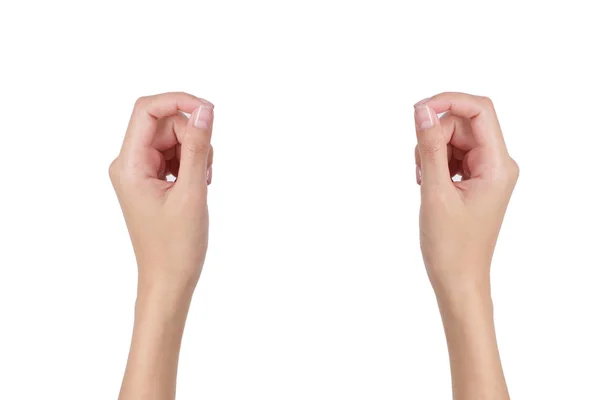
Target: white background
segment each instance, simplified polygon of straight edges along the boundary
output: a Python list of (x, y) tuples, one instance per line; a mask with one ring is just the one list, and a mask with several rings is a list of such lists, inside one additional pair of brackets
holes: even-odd
[(211, 238), (209, 253), (188, 320), (179, 369), (178, 399), (450, 399), (450, 377), (443, 331), (419, 252), (417, 220), (419, 193), (415, 180), (412, 103), (441, 91), (466, 91), (494, 99), (511, 154), (521, 166), (521, 176), (506, 218), (493, 265), (493, 285), (498, 336), (508, 384), (514, 399), (600, 399), (599, 182), (600, 164), (598, 24), (593, 1), (548, 2), (422, 1), (403, 2), (217, 1), (186, 2), (3, 2), (0, 11), (2, 55), (0, 82), (3, 183), (0, 187), (0, 399), (116, 399), (130, 341), (137, 271), (127, 232), (107, 174), (108, 163), (117, 155), (133, 103), (141, 95), (182, 90), (208, 99), (216, 104), (214, 181), (210, 188)]

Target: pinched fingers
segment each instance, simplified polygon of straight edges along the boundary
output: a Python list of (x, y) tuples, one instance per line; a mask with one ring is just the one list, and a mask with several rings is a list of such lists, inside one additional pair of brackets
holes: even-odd
[(509, 155), (493, 103), (489, 98), (462, 93), (446, 92), (421, 101), (417, 105), (430, 107), (436, 114), (445, 113), (440, 120), (444, 131), (444, 135), (453, 148), (453, 152), (463, 159), (458, 169), (462, 169), (463, 175), (499, 179), (516, 182), (519, 173), (519, 169), (516, 163)]
[(180, 91), (150, 96), (140, 97), (136, 102), (131, 117), (120, 154), (111, 165), (110, 170), (111, 177), (115, 176), (119, 171), (131, 170), (131, 176), (141, 175), (152, 178), (162, 178), (170, 173), (176, 176), (179, 169), (180, 149), (186, 130), (188, 118), (182, 112), (190, 113), (202, 106), (214, 107), (211, 102)]
[[(458, 174), (464, 177), (462, 166), (462, 161), (466, 152), (471, 148), (473, 142), (470, 125), (466, 119), (455, 116), (450, 113), (446, 113), (439, 118), (442, 135), (446, 144), (447, 156), (450, 178)], [(415, 148), (416, 180), (419, 185), (421, 182), (421, 158), (418, 144)]]
[(152, 96), (140, 97), (135, 104), (127, 131), (123, 147), (124, 150), (134, 150), (151, 146), (154, 140), (157, 127), (160, 119), (174, 115), (181, 111), (191, 114), (194, 110), (203, 105), (213, 105), (205, 100), (183, 92), (173, 92), (171, 93), (165, 93)]
[(462, 93), (452, 92), (445, 92), (421, 101), (417, 104), (426, 104), (438, 114), (449, 112), (455, 116), (470, 120), (473, 137), (476, 146), (488, 147), (506, 151), (506, 147), (501, 129), (498, 120), (493, 103), (489, 98)]

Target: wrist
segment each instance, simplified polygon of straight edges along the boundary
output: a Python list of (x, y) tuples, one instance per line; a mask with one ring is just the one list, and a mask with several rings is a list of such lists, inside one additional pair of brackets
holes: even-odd
[(182, 316), (185, 318), (189, 309), (195, 285), (187, 285), (173, 284), (165, 282), (147, 281), (140, 279), (138, 285), (136, 304), (136, 318), (142, 316), (151, 315), (160, 318), (174, 318)]
[(171, 262), (157, 260), (153, 262), (138, 263), (138, 297), (151, 298), (160, 297), (173, 300), (189, 298), (192, 296), (200, 276), (201, 266), (198, 268), (171, 261)]
[(480, 299), (491, 298), (490, 277), (490, 269), (491, 261), (483, 261), (471, 258), (471, 259), (427, 265), (427, 270), (429, 278), (439, 303), (440, 302), (460, 302), (464, 300), (480, 298)]
[(464, 281), (459, 284), (437, 288), (435, 291), (439, 308), (443, 321), (452, 320), (467, 321), (474, 318), (485, 321), (488, 317), (493, 318), (493, 305), (489, 280), (484, 281)]

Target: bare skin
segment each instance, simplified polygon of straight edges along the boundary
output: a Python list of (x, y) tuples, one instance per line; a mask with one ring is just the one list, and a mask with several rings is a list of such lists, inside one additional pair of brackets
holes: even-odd
[[(514, 160), (509, 156), (492, 102), (487, 98), (458, 93), (443, 93), (415, 104), (415, 118), (418, 144), (416, 149), (417, 181), (421, 186), (420, 236), (424, 262), (437, 298), (447, 340), (451, 366), (454, 400), (504, 400), (509, 398), (496, 342), (490, 286), (490, 266), (496, 242), (508, 203), (518, 178), (519, 170)], [(456, 175), (463, 176), (460, 181), (455, 182), (450, 178)], [(436, 114), (445, 113), (440, 120)]]
[[(207, 188), (212, 179), (212, 145), (213, 105), (207, 101), (185, 93), (167, 93), (141, 98), (136, 102), (120, 153), (110, 166), (110, 176), (122, 208), (136, 256), (138, 267), (138, 286), (132, 342), (119, 400), (170, 400), (175, 398), (178, 357), (189, 306), (204, 263), (208, 242)], [(490, 264), (503, 217), (518, 176), (518, 167), (508, 154), (491, 100), (459, 93), (444, 93), (418, 103), (414, 108), (418, 143), (416, 150), (417, 181), (421, 186), (422, 199), (420, 216), (421, 246), (425, 265), (437, 298), (447, 338), (452, 374), (454, 400), (504, 400), (509, 398), (496, 343), (490, 288)], [(453, 182), (451, 177), (458, 174), (463, 177), (462, 182)], [(169, 173), (178, 179), (174, 182), (166, 180)], [(180, 112), (192, 114), (189, 119)], [(441, 119), (436, 114), (447, 112)]]
[[(144, 399), (174, 399), (179, 351), (189, 305), (203, 266), (208, 243), (207, 187), (212, 178), (212, 148), (210, 143), (213, 118), (213, 104), (185, 93), (169, 93), (141, 98), (136, 102), (120, 154), (110, 166), (110, 175), (122, 208), (138, 263), (138, 288), (132, 344), (119, 398), (123, 400)], [(168, 174), (177, 176), (175, 183), (165, 179)], [(189, 120), (180, 111), (191, 113)]]

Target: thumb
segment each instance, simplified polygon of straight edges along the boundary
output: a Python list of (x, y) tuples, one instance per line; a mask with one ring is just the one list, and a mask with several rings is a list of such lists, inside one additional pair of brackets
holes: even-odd
[(447, 144), (443, 132), (443, 128), (435, 111), (425, 104), (417, 104), (415, 107), (415, 121), (418, 145), (417, 145), (420, 161), (420, 178), (422, 186), (426, 186), (449, 182), (450, 178), (448, 163)]
[(214, 106), (210, 104), (205, 104), (196, 109), (189, 118), (181, 145), (181, 155), (179, 171), (176, 185), (194, 188), (207, 186), (207, 174), (208, 160), (211, 146), (210, 142), (211, 138), (214, 113), (213, 110)]

